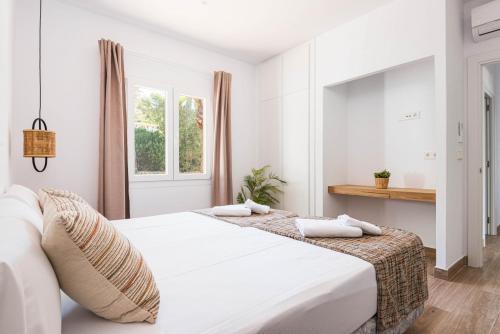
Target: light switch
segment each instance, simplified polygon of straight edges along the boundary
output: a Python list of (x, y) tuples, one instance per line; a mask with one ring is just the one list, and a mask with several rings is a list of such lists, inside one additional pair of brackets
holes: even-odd
[(464, 143), (464, 124), (462, 122), (458, 122), (457, 127), (457, 143)]
[(402, 121), (413, 120), (420, 119), (421, 114), (420, 111), (414, 111), (412, 112), (402, 113), (400, 117), (401, 122)]
[(464, 158), (464, 151), (462, 149), (458, 149), (456, 152), (456, 159), (459, 160), (463, 160)]

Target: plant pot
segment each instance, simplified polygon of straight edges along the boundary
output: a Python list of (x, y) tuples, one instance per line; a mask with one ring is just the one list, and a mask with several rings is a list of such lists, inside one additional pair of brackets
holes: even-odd
[(375, 187), (378, 189), (387, 189), (388, 187), (389, 182), (389, 178), (375, 178)]

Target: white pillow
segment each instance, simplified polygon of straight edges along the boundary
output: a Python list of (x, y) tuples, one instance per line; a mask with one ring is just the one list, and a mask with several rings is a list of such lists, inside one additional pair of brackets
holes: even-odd
[(31, 223), (15, 218), (0, 218), (0, 333), (47, 334), (61, 334), (61, 314), (60, 291), (56, 276), (49, 261), (41, 247), (41, 234)]
[(9, 187), (4, 196), (5, 197), (10, 197), (15, 198), (38, 210), (42, 210), (40, 208), (39, 198), (37, 194), (30, 189), (26, 187), (20, 185), (14, 184)]
[(28, 222), (32, 224), (42, 233), (43, 227), (43, 215), (40, 208), (34, 208), (30, 206), (25, 202), (13, 197), (6, 196), (2, 196), (0, 199), (0, 219), (9, 217), (14, 218)]

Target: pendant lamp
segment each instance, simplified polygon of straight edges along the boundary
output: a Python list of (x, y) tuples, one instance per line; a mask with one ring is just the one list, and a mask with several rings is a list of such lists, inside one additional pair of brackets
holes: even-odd
[[(39, 0), (39, 36), (38, 59), (39, 95), (39, 104), (38, 117), (33, 121), (31, 129), (27, 129), (23, 130), (24, 144), (24, 156), (32, 159), (33, 168), (38, 172), (42, 172), (46, 169), (48, 158), (54, 158), (56, 155), (56, 137), (55, 132), (47, 130), (46, 122), (41, 118), (42, 104), (42, 91), (41, 68), (41, 35), (42, 13), (42, 0)], [(37, 157), (38, 158), (44, 159), (43, 167), (39, 168), (36, 162)]]

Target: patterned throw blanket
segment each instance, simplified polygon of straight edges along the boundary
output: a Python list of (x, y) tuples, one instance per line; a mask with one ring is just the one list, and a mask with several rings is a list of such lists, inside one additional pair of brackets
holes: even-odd
[(196, 210), (194, 212), (208, 216), (233, 224), (237, 225), (241, 227), (255, 227), (256, 224), (267, 223), (272, 223), (287, 218), (297, 217), (298, 215), (289, 211), (279, 210), (275, 209), (271, 209), (268, 214), (252, 214), (251, 216), (243, 217), (230, 217), (216, 216), (212, 214), (212, 210), (210, 208), (206, 209)]
[[(254, 227), (262, 230), (347, 254), (360, 258), (370, 263), (375, 267), (377, 283), (377, 332), (382, 332), (396, 326), (417, 308), (423, 305), (428, 296), (426, 265), (425, 253), (421, 239), (413, 233), (389, 227), (381, 227), (383, 234), (379, 236), (373, 236), (365, 235), (360, 238), (306, 238), (301, 235), (295, 226), (295, 214), (285, 211), (273, 210), (267, 215), (254, 215), (247, 217), (215, 217), (224, 221), (244, 227)], [(196, 212), (212, 216), (209, 209)]]

